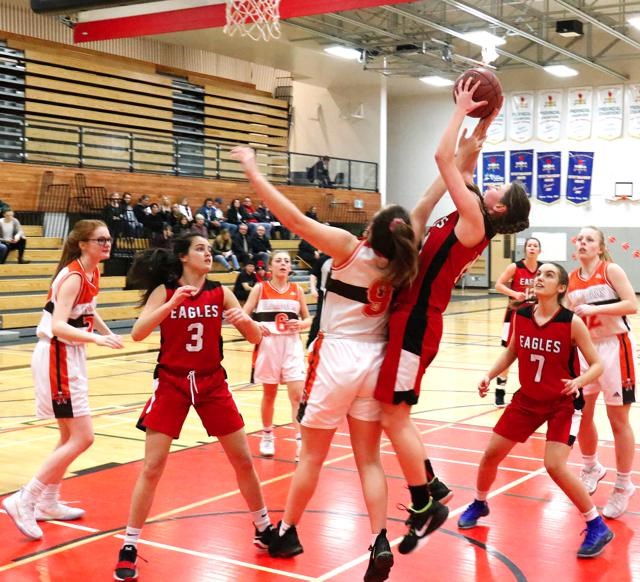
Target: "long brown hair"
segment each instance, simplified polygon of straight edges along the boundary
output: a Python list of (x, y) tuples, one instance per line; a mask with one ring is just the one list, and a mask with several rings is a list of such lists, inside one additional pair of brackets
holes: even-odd
[(520, 232), (529, 227), (529, 215), (531, 204), (526, 190), (523, 184), (517, 181), (513, 181), (503, 196), (501, 201), (507, 208), (506, 212), (500, 214), (488, 215), (488, 220), (494, 232), (501, 234), (510, 234)]
[(373, 249), (389, 260), (389, 265), (387, 271), (388, 278), (393, 286), (399, 288), (410, 284), (416, 277), (418, 270), (418, 251), (414, 233), (408, 212), (402, 207), (398, 205), (389, 205), (381, 210), (375, 215), (369, 228), (368, 242)]
[(80, 258), (81, 254), (79, 243), (83, 241), (87, 241), (95, 230), (101, 227), (108, 227), (103, 221), (97, 220), (81, 220), (76, 222), (73, 228), (66, 238), (63, 248), (61, 258), (56, 268), (53, 278), (54, 280), (61, 270), (74, 260)]

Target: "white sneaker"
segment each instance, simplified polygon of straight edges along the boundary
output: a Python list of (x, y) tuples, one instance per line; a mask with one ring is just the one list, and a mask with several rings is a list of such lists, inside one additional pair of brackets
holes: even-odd
[(274, 438), (272, 434), (268, 434), (262, 436), (260, 443), (259, 450), (261, 456), (268, 457), (273, 457), (275, 453), (275, 449)]
[(624, 514), (628, 507), (629, 501), (635, 492), (635, 487), (632, 485), (626, 489), (622, 490), (615, 488), (614, 489), (608, 501), (603, 510), (603, 515), (610, 519), (615, 519)]
[(55, 505), (45, 505), (41, 503), (37, 504), (35, 514), (36, 520), (41, 521), (49, 521), (53, 520), (66, 521), (76, 520), (84, 516), (85, 510), (80, 508), (72, 507), (58, 501)]
[(2, 504), (8, 515), (14, 522), (17, 528), (27, 537), (34, 540), (41, 539), (43, 535), (41, 528), (37, 525), (35, 517), (35, 502), (28, 503), (24, 501), (21, 489), (3, 500)]
[(300, 454), (301, 450), (302, 442), (301, 438), (296, 438), (296, 451), (294, 460), (297, 464), (300, 460)]
[(591, 496), (596, 491), (599, 481), (603, 479), (606, 474), (606, 468), (598, 463), (591, 470), (581, 469), (580, 478), (588, 492)]

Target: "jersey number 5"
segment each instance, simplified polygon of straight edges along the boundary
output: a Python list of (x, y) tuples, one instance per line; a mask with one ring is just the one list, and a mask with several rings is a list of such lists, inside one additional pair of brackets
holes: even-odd
[(187, 328), (187, 332), (193, 332), (190, 338), (190, 343), (186, 343), (185, 349), (189, 352), (200, 352), (203, 348), (203, 341), (204, 325), (198, 322), (190, 324)]
[(364, 314), (367, 316), (378, 316), (385, 313), (392, 299), (393, 293), (393, 287), (385, 279), (377, 279), (367, 290), (367, 297), (368, 303), (363, 309)]
[(541, 381), (542, 377), (543, 368), (545, 363), (545, 359), (544, 356), (540, 355), (531, 354), (530, 357), (531, 362), (537, 363), (537, 368), (536, 373), (534, 377), (534, 381), (538, 383)]

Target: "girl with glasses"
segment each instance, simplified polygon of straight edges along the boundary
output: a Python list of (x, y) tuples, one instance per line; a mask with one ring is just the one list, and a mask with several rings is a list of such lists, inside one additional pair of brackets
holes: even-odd
[(122, 339), (111, 331), (96, 311), (96, 299), (99, 289), (99, 262), (109, 258), (111, 238), (107, 226), (99, 220), (81, 220), (76, 224), (66, 240), (37, 331), (38, 341), (33, 354), (32, 365), (36, 396), (36, 414), (39, 419), (56, 419), (60, 433), (59, 440), (55, 448), (31, 480), (18, 491), (2, 501), (4, 508), (23, 534), (33, 540), (41, 539), (43, 532), (36, 520), (77, 520), (85, 514), (83, 509), (67, 506), (59, 500), (60, 484), (69, 465), (93, 443), (94, 437), (88, 398), (88, 387), (86, 363), (86, 344), (91, 343), (114, 349), (123, 348)]

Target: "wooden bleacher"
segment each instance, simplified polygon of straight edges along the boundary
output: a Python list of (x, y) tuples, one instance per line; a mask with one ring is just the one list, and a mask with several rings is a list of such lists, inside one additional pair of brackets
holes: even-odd
[[(42, 226), (23, 226), (28, 239), (25, 257), (33, 262), (25, 265), (15, 263), (16, 252), (10, 254), (8, 262), (0, 267), (0, 330), (12, 330), (36, 327), (39, 321), (51, 280), (61, 252), (62, 238), (42, 237)], [(98, 308), (103, 319), (108, 322), (130, 320), (136, 317), (140, 293), (136, 290), (125, 290), (125, 276), (103, 276), (100, 281), (101, 291), (98, 297)], [(293, 259), (297, 253), (298, 240), (272, 240), (273, 250), (288, 250)], [(210, 277), (226, 286), (233, 286), (238, 274), (213, 271)], [(315, 304), (316, 300), (314, 296), (307, 296), (307, 303)], [(308, 285), (303, 282), (303, 286), (307, 291)], [(102, 263), (100, 269), (105, 270)], [(214, 263), (215, 268), (221, 267)]]

